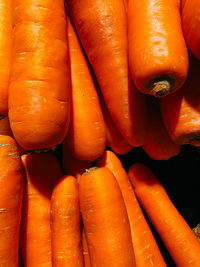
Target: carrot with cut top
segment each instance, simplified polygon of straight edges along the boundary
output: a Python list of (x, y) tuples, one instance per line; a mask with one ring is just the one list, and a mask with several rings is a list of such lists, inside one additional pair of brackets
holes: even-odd
[(176, 266), (181, 267), (198, 267), (200, 264), (200, 244), (198, 240), (184, 219), (177, 210), (169, 198), (164, 188), (157, 178), (154, 175), (149, 168), (139, 163), (137, 163), (132, 165), (129, 169), (128, 174), (138, 199), (158, 233), (163, 241), (168, 251), (175, 262)]
[(160, 109), (158, 101), (154, 98), (150, 96), (148, 96), (149, 116), (149, 122), (148, 133), (145, 139), (143, 146), (144, 151), (145, 151), (148, 156), (155, 160), (167, 160), (179, 154), (181, 149), (180, 145), (177, 144), (173, 142), (168, 133), (167, 129), (165, 128)]
[(163, 97), (179, 89), (185, 81), (187, 75), (188, 65), (188, 58), (187, 49), (183, 35), (181, 25), (181, 18), (179, 8), (179, 4), (177, 0), (143, 0), (141, 1), (129, 0), (128, 11), (128, 42), (129, 60), (131, 73), (136, 86), (141, 92), (159, 97)]
[(160, 104), (162, 113), (162, 117), (167, 130), (171, 138), (175, 143), (180, 144), (190, 144), (194, 146), (200, 146), (200, 108), (199, 104), (200, 100), (200, 94), (199, 85), (200, 79), (199, 75), (200, 63), (196, 58), (190, 55), (190, 66), (187, 79), (183, 87), (179, 91), (160, 100)]
[(15, 138), (21, 147), (28, 150), (42, 149), (52, 147), (62, 142), (67, 133), (70, 116), (69, 108), (70, 96), (70, 81), (68, 51), (67, 34), (67, 23), (64, 6), (64, 0), (50, 0), (46, 1), (40, 0), (36, 1), (24, 0), (16, 0), (13, 7), (14, 15), (13, 44), (12, 55), (13, 53), (11, 73), (11, 80), (9, 90), (9, 116), (11, 128)]
[(88, 245), (91, 263), (91, 266), (101, 267), (106, 266), (119, 267), (123, 266), (130, 267), (135, 266), (135, 261), (134, 252), (132, 244), (130, 227), (127, 213), (123, 198), (120, 189), (114, 176), (110, 170), (104, 167), (100, 168), (91, 168), (82, 175), (79, 181), (79, 191), (80, 207), (87, 241)]
[(67, 136), (64, 142), (65, 143), (64, 147), (68, 147), (71, 151), (74, 157), (80, 160), (86, 160), (90, 161), (94, 160), (103, 154), (105, 150), (106, 143), (106, 139), (104, 122), (102, 113), (99, 101), (88, 65), (87, 63), (80, 44), (77, 36), (69, 18), (68, 19), (68, 31), (69, 49), (71, 69), (72, 97), (71, 117), (69, 129)]
[(22, 200), (24, 177), (24, 171), (20, 156), (15, 142), (12, 137), (0, 135), (0, 196), (0, 266), (6, 266), (13, 267), (18, 266), (18, 257), (19, 237), (19, 233), (21, 213)]
[(98, 167), (106, 167), (112, 172), (116, 179), (118, 183), (121, 190), (128, 214), (131, 231), (132, 241), (134, 249), (135, 255), (136, 265), (137, 267), (164, 266), (166, 267), (166, 265), (156, 242), (152, 233), (146, 221), (142, 211), (137, 200), (127, 174), (118, 158), (114, 153), (110, 151), (106, 151), (103, 156), (98, 159), (96, 163)]
[(76, 179), (73, 176), (67, 175), (60, 178), (55, 185), (52, 193), (51, 202), (51, 233), (52, 255), (52, 262), (53, 266), (74, 267), (83, 267), (83, 258), (81, 242), (80, 214), (78, 192), (78, 184)]
[(11, 61), (12, 39), (12, 15), (13, 1), (11, 0), (0, 0), (0, 41), (1, 39), (0, 46), (0, 78), (1, 76), (0, 83), (0, 118), (7, 114), (8, 112), (8, 92), (10, 76)]
[(62, 175), (60, 165), (57, 159), (52, 153), (48, 152), (49, 153), (34, 153), (21, 156), (26, 171), (26, 175), (24, 191), (20, 236), (20, 245), (23, 259), (25, 266), (29, 267), (42, 266), (52, 267), (51, 248), (51, 240), (50, 217), (50, 204), (52, 191), (56, 182)]
[(126, 140), (133, 146), (141, 146), (144, 138), (146, 125), (145, 120), (145, 106), (143, 97), (136, 95), (129, 75), (127, 49), (127, 16), (123, 0), (114, 1), (112, 0), (92, 0), (94, 1), (86, 0), (66, 0), (67, 7), (70, 15), (74, 23), (83, 46), (92, 67), (97, 78), (100, 88), (109, 111), (119, 130)]
[(187, 45), (189, 49), (196, 58), (200, 60), (200, 22), (199, 18), (200, 8), (200, 2), (197, 0), (187, 1), (189, 0), (183, 0), (181, 4), (182, 25), (183, 32)]

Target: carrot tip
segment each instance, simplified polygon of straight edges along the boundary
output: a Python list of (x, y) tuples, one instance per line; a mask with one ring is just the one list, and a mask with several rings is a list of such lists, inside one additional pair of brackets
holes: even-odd
[(170, 92), (171, 86), (170, 82), (166, 80), (162, 80), (164, 81), (158, 81), (153, 84), (152, 94), (156, 97), (163, 97), (165, 96)]
[(194, 228), (192, 229), (195, 234), (200, 241), (200, 224), (199, 224)]

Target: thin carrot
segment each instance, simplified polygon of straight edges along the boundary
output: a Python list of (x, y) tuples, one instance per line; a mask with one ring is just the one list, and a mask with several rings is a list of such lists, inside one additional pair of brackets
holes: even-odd
[(69, 18), (68, 19), (68, 31), (69, 49), (71, 69), (72, 95), (72, 104), (70, 125), (69, 130), (67, 136), (65, 140), (65, 147), (69, 148), (74, 157), (80, 160), (86, 160), (90, 161), (94, 160), (103, 154), (106, 144), (106, 139), (104, 122), (102, 113), (99, 101), (88, 65), (84, 55), (80, 44), (77, 36)]
[(197, 0), (187, 1), (189, 0), (183, 0), (181, 4), (181, 5), (182, 25), (184, 37), (186, 41), (188, 47), (194, 56), (200, 60), (200, 22), (199, 18), (200, 8), (200, 2)]
[(131, 231), (132, 241), (134, 249), (135, 254), (136, 266), (139, 267), (162, 266), (166, 266), (154, 237), (146, 221), (142, 211), (137, 200), (127, 174), (118, 158), (114, 153), (110, 151), (106, 151), (103, 156), (98, 159), (96, 163), (98, 167), (106, 167), (112, 172), (116, 179), (118, 183), (121, 190), (128, 214)]
[(23, 155), (22, 159), (27, 175), (25, 182), (25, 187), (24, 192), (20, 236), (20, 245), (25, 266), (29, 267), (42, 266), (52, 267), (51, 250), (51, 240), (50, 217), (50, 203), (52, 191), (56, 181), (62, 176), (62, 174), (59, 163), (55, 156), (49, 152), (47, 153), (35, 153)]
[(140, 203), (143, 207), (152, 223), (163, 241), (168, 251), (172, 257), (177, 267), (200, 267), (200, 244), (198, 240), (184, 219), (177, 210), (169, 198), (164, 188), (157, 178), (153, 174), (149, 168), (140, 163), (136, 163), (129, 168), (128, 174), (135, 191)]
[(167, 160), (179, 154), (181, 149), (180, 145), (177, 144), (173, 142), (168, 133), (164, 125), (162, 118), (158, 101), (154, 98), (150, 96), (147, 96), (148, 100), (149, 112), (148, 111), (149, 117), (149, 122), (148, 133), (146, 136), (143, 146), (144, 151), (145, 151), (148, 156), (155, 160)]
[(95, 0), (91, 1), (79, 0), (66, 0), (67, 7), (70, 15), (74, 23), (83, 46), (92, 67), (97, 78), (100, 88), (109, 111), (119, 130), (126, 140), (133, 146), (141, 146), (142, 144), (145, 133), (145, 106), (143, 97), (136, 94), (133, 88), (134, 87), (130, 78), (128, 67), (127, 44), (127, 16), (123, 0), (114, 1), (112, 0)]
[(184, 39), (181, 26), (181, 18), (179, 8), (179, 3), (175, 0), (143, 0), (141, 1), (129, 0), (128, 11), (128, 45), (130, 69), (137, 88), (144, 93), (153, 95), (157, 97), (162, 97), (180, 88), (185, 81), (187, 75), (188, 63), (188, 59), (187, 48)]
[(162, 117), (169, 134), (171, 138), (175, 143), (182, 144), (190, 144), (196, 146), (200, 146), (200, 105), (199, 107), (200, 97), (199, 85), (200, 79), (199, 74), (200, 62), (191, 55), (190, 58), (190, 66), (187, 79), (183, 87), (179, 91), (160, 100), (160, 104), (162, 113)]
[(88, 161), (82, 161), (75, 158), (71, 155), (70, 151), (66, 148), (64, 143), (63, 142), (62, 155), (62, 165), (64, 173), (65, 174), (71, 175), (79, 179), (82, 174), (88, 169), (91, 167), (91, 163)]
[(4, 116), (2, 115), (7, 115), (8, 111), (8, 93), (9, 83), (10, 73), (11, 63), (12, 31), (12, 15), (13, 1), (11, 0), (0, 0), (0, 41), (1, 39), (0, 46), (0, 78), (1, 76), (0, 83), (0, 117)]
[(92, 266), (100, 267), (105, 266), (119, 267), (124, 266), (128, 267), (131, 266), (135, 266), (135, 261), (133, 248), (131, 238), (131, 232), (126, 209), (120, 189), (114, 176), (108, 168), (95, 168), (90, 169), (82, 175), (79, 181), (79, 189), (80, 205), (83, 222)]
[(88, 246), (87, 242), (84, 228), (83, 227), (82, 234), (82, 243), (83, 251), (84, 263), (84, 267), (91, 267), (90, 258), (89, 253)]
[(51, 232), (52, 254), (52, 262), (53, 266), (79, 267), (83, 267), (83, 258), (81, 242), (80, 214), (78, 192), (78, 184), (76, 179), (73, 176), (67, 175), (59, 179), (54, 187), (51, 199)]
[(21, 213), (22, 196), (23, 192), (24, 172), (23, 166), (20, 157), (15, 141), (11, 137), (7, 136), (0, 135), (0, 196), (0, 266), (5, 266), (14, 267), (18, 265), (18, 257), (19, 237), (19, 233)]
[(13, 46), (12, 52), (13, 56), (12, 60), (11, 77), (11, 81), (9, 91), (9, 116), (11, 128), (15, 138), (21, 147), (28, 150), (47, 148), (54, 146), (62, 142), (67, 132), (70, 115), (69, 109), (70, 93), (70, 82), (68, 52), (67, 35), (67, 24), (63, 0), (50, 0), (46, 1), (40, 0), (35, 1), (25, 0), (16, 0), (13, 7), (14, 15)]

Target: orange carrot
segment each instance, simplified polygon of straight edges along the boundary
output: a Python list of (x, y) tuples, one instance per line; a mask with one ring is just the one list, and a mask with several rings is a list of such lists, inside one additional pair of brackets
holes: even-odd
[(127, 266), (125, 267), (135, 266), (135, 261), (133, 248), (131, 238), (131, 232), (126, 209), (120, 189), (114, 176), (108, 168), (95, 168), (90, 169), (82, 175), (79, 181), (79, 189), (80, 205), (83, 222), (90, 255), (91, 265), (96, 267), (109, 266), (116, 267)]
[(157, 178), (153, 174), (149, 168), (140, 163), (136, 163), (129, 168), (128, 174), (135, 191), (140, 203), (143, 207), (152, 223), (163, 241), (168, 251), (172, 257), (176, 265), (182, 267), (200, 267), (200, 244), (198, 240), (184, 219), (177, 210), (169, 198), (164, 188)]
[(18, 266), (18, 257), (19, 237), (19, 233), (21, 213), (21, 209), (23, 188), (24, 172), (22, 163), (20, 157), (15, 141), (11, 137), (7, 136), (0, 135), (0, 162), (1, 166), (0, 171), (0, 266), (6, 266), (13, 267)]
[(40, 0), (35, 1), (23, 0), (14, 0), (14, 19), (13, 42), (13, 58), (11, 72), (11, 81), (9, 91), (9, 116), (11, 128), (15, 138), (21, 147), (28, 150), (47, 148), (54, 146), (62, 142), (67, 132), (70, 115), (69, 113), (70, 81), (68, 55), (67, 32), (67, 24), (63, 0), (50, 0), (46, 1)]
[(200, 8), (200, 2), (197, 0), (187, 1), (189, 0), (183, 0), (181, 4), (182, 21), (182, 25), (184, 37), (186, 41), (187, 45), (194, 56), (200, 60), (200, 22), (199, 18)]
[(67, 175), (60, 178), (57, 182), (53, 190), (51, 201), (51, 229), (52, 251), (52, 262), (53, 266), (79, 267), (83, 265), (83, 257), (81, 243), (80, 215), (78, 193), (78, 184), (76, 179), (72, 176)]
[(181, 25), (181, 20), (179, 8), (179, 3), (175, 0), (141, 0), (139, 1), (129, 0), (128, 13), (128, 45), (130, 69), (137, 88), (142, 92), (147, 94), (151, 94), (157, 97), (162, 97), (180, 88), (185, 81), (187, 75), (188, 63), (188, 59), (187, 48), (183, 36)]
[(109, 111), (119, 130), (126, 140), (133, 146), (141, 146), (145, 135), (145, 106), (143, 97), (136, 95), (132, 82), (129, 76), (127, 52), (127, 16), (123, 0), (114, 1), (112, 0), (95, 0), (91, 1), (79, 0), (66, 0), (67, 7), (74, 23), (83, 46), (88, 58), (97, 78), (100, 88)]
[(11, 0), (0, 0), (0, 41), (1, 39), (0, 46), (0, 78), (1, 76), (0, 85), (0, 117), (7, 114), (8, 112), (8, 93), (9, 83), (10, 73), (11, 63), (12, 31), (12, 15), (13, 1)]
[(91, 267), (90, 258), (89, 253), (88, 246), (87, 242), (84, 228), (83, 227), (82, 234), (82, 243), (83, 251), (84, 263), (84, 267)]
[(72, 105), (70, 125), (69, 129), (68, 134), (65, 141), (65, 147), (67, 146), (71, 151), (75, 158), (82, 160), (86, 160), (90, 161), (94, 160), (103, 154), (105, 148), (106, 142), (105, 129), (103, 117), (99, 101), (92, 78), (90, 71), (77, 36), (73, 27), (70, 20), (68, 18), (68, 31), (69, 49), (71, 69), (72, 93)]
[(139, 267), (162, 266), (166, 266), (153, 235), (147, 223), (140, 207), (138, 203), (130, 182), (128, 177), (119, 159), (114, 153), (110, 151), (106, 151), (102, 157), (97, 160), (97, 166), (102, 167), (106, 167), (112, 172), (116, 179), (118, 183), (123, 196), (127, 211), (129, 219), (131, 230), (132, 241), (134, 249), (135, 254), (136, 266)]
[(64, 172), (64, 174), (65, 174), (71, 175), (79, 179), (80, 177), (86, 170), (87, 169), (91, 167), (90, 165), (91, 165), (89, 161), (84, 161), (78, 160), (72, 156), (69, 150), (65, 147), (65, 143), (63, 143), (62, 154), (62, 164)]
[(48, 153), (32, 154), (23, 155), (22, 158), (26, 171), (27, 176), (25, 181), (25, 185), (23, 201), (22, 217), (20, 235), (20, 245), (25, 266), (29, 267), (36, 266), (45, 266), (52, 267), (51, 250), (51, 240), (50, 217), (50, 206), (51, 194), (56, 181), (62, 176), (62, 174), (59, 163), (55, 156), (49, 152)]
[(144, 151), (148, 154), (147, 155), (153, 159), (158, 160), (165, 160), (169, 159), (174, 156), (178, 155), (180, 152), (181, 147), (177, 144), (172, 141), (164, 125), (161, 114), (158, 101), (154, 98), (150, 96), (148, 98), (149, 113), (148, 111), (149, 117), (149, 122), (148, 133), (145, 139), (143, 146)]
[(200, 146), (200, 105), (199, 107), (200, 97), (199, 85), (200, 79), (199, 74), (200, 62), (191, 55), (190, 60), (190, 66), (186, 83), (184, 85), (179, 91), (160, 100), (161, 109), (162, 113), (163, 120), (170, 136), (172, 140), (176, 143), (181, 144), (190, 144), (196, 146)]

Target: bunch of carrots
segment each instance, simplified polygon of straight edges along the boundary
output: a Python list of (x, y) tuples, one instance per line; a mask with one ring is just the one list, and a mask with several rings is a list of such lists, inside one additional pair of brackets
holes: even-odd
[[(124, 155), (136, 147), (141, 147), (149, 157), (155, 160), (167, 160), (180, 153), (182, 144), (200, 147), (200, 22), (199, 18), (200, 4), (198, 0), (48, 0), (0, 0), (0, 180), (0, 266), (18, 267), (20, 249), (24, 266), (81, 266), (92, 267), (167, 266), (141, 209), (142, 206), (176, 265), (181, 267), (200, 266), (200, 243), (190, 228), (171, 202), (162, 184), (146, 166), (138, 163), (132, 165), (126, 173), (117, 155)], [(53, 151), (59, 146), (62, 150), (62, 158), (60, 162)]]

